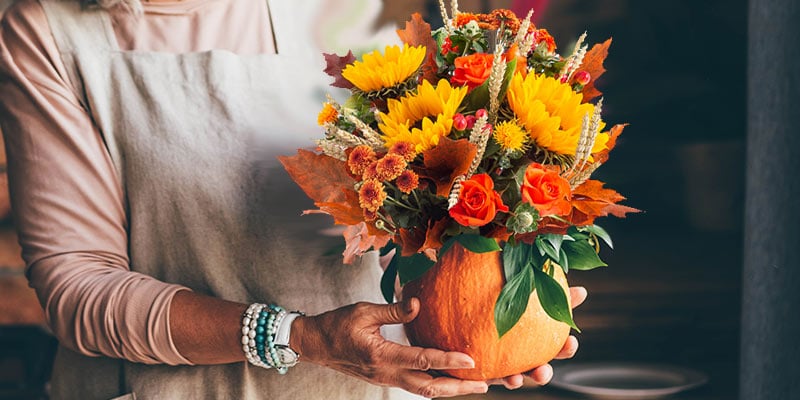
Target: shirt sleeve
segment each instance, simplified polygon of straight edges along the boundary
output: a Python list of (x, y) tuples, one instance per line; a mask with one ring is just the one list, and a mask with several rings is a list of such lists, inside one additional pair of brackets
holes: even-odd
[(139, 363), (192, 364), (177, 351), (171, 338), (169, 320), (171, 300), (176, 292), (187, 288), (162, 282), (146, 275), (131, 271), (127, 252), (128, 240), (124, 192), (100, 133), (74, 93), (40, 4), (33, 0), (20, 0), (7, 10), (0, 27), (0, 125), (5, 136), (12, 206), (30, 284), (36, 291), (50, 326), (61, 344), (84, 355), (122, 358)]

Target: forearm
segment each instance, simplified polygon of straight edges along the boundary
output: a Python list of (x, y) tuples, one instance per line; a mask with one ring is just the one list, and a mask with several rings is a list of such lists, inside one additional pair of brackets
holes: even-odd
[(248, 305), (223, 300), (187, 291), (182, 291), (175, 294), (171, 303), (169, 323), (173, 341), (179, 352), (194, 364), (221, 364), (245, 361), (241, 341), (241, 326), (242, 316)]
[(148, 276), (127, 270), (121, 259), (110, 254), (84, 252), (59, 255), (40, 260), (30, 267), (29, 274), (30, 284), (36, 291), (45, 310), (47, 321), (62, 345), (88, 356), (106, 356), (149, 364), (186, 364), (191, 363), (178, 352), (170, 338), (168, 315), (170, 304), (175, 293), (186, 291), (185, 287), (165, 283)]

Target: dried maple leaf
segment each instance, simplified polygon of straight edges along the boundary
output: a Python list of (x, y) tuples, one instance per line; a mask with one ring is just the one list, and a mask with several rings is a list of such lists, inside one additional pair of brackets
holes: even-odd
[(609, 158), (609, 154), (611, 150), (615, 147), (617, 139), (623, 131), (628, 124), (617, 124), (610, 129), (609, 134), (609, 139), (606, 144), (606, 148), (599, 152), (594, 154), (593, 155), (594, 162), (598, 162), (602, 164), (606, 162)]
[(326, 66), (323, 71), (335, 79), (331, 86), (347, 89), (354, 87), (352, 83), (344, 78), (342, 74), (343, 69), (349, 64), (353, 63), (356, 59), (351, 50), (344, 56), (340, 56), (334, 53), (329, 54), (327, 53), (322, 53), (326, 62)]
[[(640, 210), (630, 207), (616, 204), (626, 198), (612, 189), (603, 188), (604, 183), (596, 180), (588, 180), (573, 190), (573, 194), (572, 204), (574, 209), (584, 214), (588, 220), (592, 221), (596, 217), (606, 216), (610, 214), (623, 219), (627, 213), (640, 212)], [(580, 225), (574, 220), (570, 219), (573, 224)], [(581, 217), (579, 214), (574, 217)]]
[(367, 224), (363, 221), (356, 225), (351, 225), (346, 228), (343, 234), (346, 243), (346, 247), (343, 253), (343, 263), (350, 264), (354, 261), (356, 257), (360, 256), (372, 248), (377, 249), (384, 247), (388, 243), (390, 236), (386, 234), (379, 236), (375, 236), (370, 233)]
[(428, 252), (431, 250), (438, 251), (443, 245), (441, 238), (445, 230), (449, 226), (450, 221), (447, 217), (434, 222), (430, 222), (426, 233), (425, 242), (421, 246), (421, 251)]
[(422, 67), (422, 75), (423, 79), (433, 82), (436, 80), (436, 76), (437, 66), (435, 60), (438, 47), (431, 34), (431, 26), (425, 22), (419, 13), (415, 13), (411, 16), (411, 20), (407, 21), (405, 25), (405, 29), (398, 29), (397, 34), (402, 41), (410, 46), (425, 46), (426, 50), (425, 62)]
[(279, 156), (278, 158), (290, 176), (315, 203), (338, 202), (345, 200), (345, 190), (352, 191), (356, 181), (348, 174), (345, 162), (307, 150), (299, 149), (295, 156)]
[[(358, 203), (358, 195), (353, 189), (341, 190), (344, 195), (343, 199), (333, 202), (315, 202), (315, 205), (320, 208), (317, 210), (307, 210), (303, 212), (303, 215), (319, 213), (327, 214), (333, 216), (335, 224), (344, 225), (354, 225), (363, 221), (363, 212)], [(376, 229), (371, 234), (378, 234), (382, 232)]]
[(453, 140), (443, 137), (439, 140), (439, 144), (423, 153), (423, 158), (424, 168), (417, 171), (420, 176), (431, 180), (436, 186), (436, 195), (446, 197), (450, 194), (454, 181), (459, 175), (465, 175), (468, 171), (471, 163), (477, 152), (477, 147), (466, 139)]
[(401, 256), (408, 257), (413, 255), (420, 251), (420, 249), (426, 238), (426, 230), (419, 227), (408, 229), (402, 227), (399, 231), (399, 235), (395, 238), (398, 242), (401, 248)]
[[(355, 225), (363, 221), (363, 212), (359, 205), (358, 195), (353, 188), (355, 183), (353, 179), (348, 173), (344, 162), (306, 150), (300, 149), (295, 156), (283, 156), (277, 157), (291, 177), (314, 202), (319, 210), (307, 210), (302, 214), (324, 213), (332, 216), (336, 224), (345, 225)], [(385, 235), (385, 233), (373, 227), (370, 231), (372, 235)]]
[(603, 94), (595, 87), (595, 83), (598, 78), (606, 72), (603, 64), (608, 54), (608, 50), (612, 41), (611, 37), (601, 44), (595, 44), (586, 54), (579, 70), (588, 72), (591, 76), (591, 80), (582, 90), (585, 102), (595, 98)]

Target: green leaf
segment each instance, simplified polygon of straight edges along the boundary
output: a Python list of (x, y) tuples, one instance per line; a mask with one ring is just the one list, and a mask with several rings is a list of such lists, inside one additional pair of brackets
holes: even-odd
[(466, 95), (462, 103), (466, 110), (473, 111), (486, 107), (489, 102), (489, 96), (488, 79), (482, 84), (476, 87)]
[(526, 310), (531, 293), (533, 289), (533, 268), (525, 268), (506, 283), (498, 297), (495, 307), (495, 322), (499, 337), (501, 337), (515, 325)]
[(395, 283), (398, 273), (398, 263), (400, 256), (399, 254), (395, 254), (383, 274), (380, 284), (381, 291), (385, 300), (388, 304), (392, 304), (394, 301)]
[(536, 293), (544, 311), (552, 318), (556, 320), (567, 324), (579, 332), (580, 331), (573, 321), (565, 291), (557, 281), (539, 268), (531, 268), (535, 275), (534, 284)]
[(505, 93), (516, 70), (516, 66), (517, 62), (516, 57), (506, 64), (506, 68), (501, 88), (498, 96), (499, 96), (501, 104), (505, 96)]
[[(559, 258), (557, 262), (558, 264), (563, 270), (565, 274), (568, 273), (569, 269), (569, 258), (564, 247), (561, 247), (559, 253)], [(553, 269), (551, 269), (550, 274), (552, 276)]]
[[(462, 104), (467, 110), (472, 111), (487, 107), (489, 100), (489, 79), (487, 78), (481, 85), (476, 87), (467, 94)], [(506, 69), (500, 91), (498, 95), (501, 103), (504, 98), (505, 92), (516, 69), (516, 58), (506, 63)]]
[(565, 242), (563, 247), (569, 260), (570, 268), (576, 270), (590, 270), (599, 267), (607, 266), (607, 264), (602, 261), (592, 245), (590, 244), (588, 240), (576, 240), (578, 241)]
[(401, 286), (407, 283), (420, 277), (432, 267), (435, 263), (424, 255), (418, 253), (408, 257), (395, 256), (395, 259), (398, 259), (397, 269), (400, 279)]
[(597, 237), (603, 240), (609, 247), (609, 248), (613, 249), (613, 243), (611, 238), (607, 231), (606, 231), (601, 227), (597, 225), (584, 226), (583, 229), (584, 230), (591, 233)]
[[(547, 235), (540, 235), (536, 237), (535, 243), (536, 247), (540, 250), (540, 255), (547, 255), (551, 260), (557, 261), (559, 257), (558, 254), (559, 250), (555, 249), (552, 244), (552, 242), (548, 241), (543, 237)], [(560, 250), (560, 243), (559, 248)]]
[(503, 252), (503, 264), (506, 281), (510, 281), (515, 276), (524, 268), (529, 267), (533, 261), (532, 256), (533, 249), (531, 245), (522, 242), (512, 245), (509, 241), (504, 245)]
[(455, 237), (455, 240), (459, 242), (464, 248), (474, 253), (484, 253), (496, 251), (500, 251), (501, 249), (499, 245), (495, 239), (489, 238), (476, 234), (463, 234)]

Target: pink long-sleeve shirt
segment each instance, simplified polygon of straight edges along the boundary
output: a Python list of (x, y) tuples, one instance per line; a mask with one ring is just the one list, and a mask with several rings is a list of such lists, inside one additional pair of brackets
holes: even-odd
[[(20, 0), (8, 9), (2, 21), (0, 33), (0, 121), (5, 135), (12, 204), (31, 286), (36, 290), (50, 326), (63, 345), (86, 355), (102, 355), (146, 363), (191, 364), (177, 350), (170, 336), (169, 323), (170, 304), (175, 293), (186, 288), (131, 271), (127, 249), (127, 223), (123, 189), (100, 133), (87, 111), (80, 104), (61, 59), (41, 5), (36, 0)], [(274, 53), (269, 16), (263, 0), (185, 0), (144, 4), (144, 14), (138, 18), (119, 8), (110, 11), (120, 49), (138, 51), (185, 52), (224, 49), (240, 54)]]

